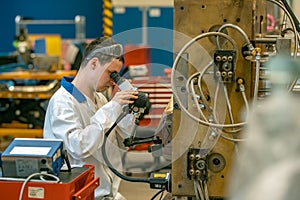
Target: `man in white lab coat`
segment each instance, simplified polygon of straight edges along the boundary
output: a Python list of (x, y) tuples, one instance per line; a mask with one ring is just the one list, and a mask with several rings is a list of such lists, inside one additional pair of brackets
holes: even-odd
[[(44, 125), (44, 138), (56, 138), (63, 139), (65, 148), (67, 150), (71, 165), (93, 164), (95, 167), (95, 176), (100, 178), (100, 185), (95, 191), (95, 199), (112, 199), (121, 200), (125, 199), (118, 191), (120, 182), (120, 178), (113, 174), (104, 162), (101, 150), (105, 133), (116, 121), (122, 112), (122, 106), (133, 103), (137, 96), (138, 91), (129, 90), (125, 90), (117, 92), (112, 99), (108, 102), (106, 97), (101, 93), (105, 91), (114, 84), (109, 75), (115, 71), (119, 72), (123, 64), (123, 51), (122, 46), (110, 38), (97, 38), (88, 44), (85, 50), (81, 65), (75, 78), (68, 77), (64, 77), (61, 82), (61, 86), (55, 93), (50, 100), (47, 109)], [(121, 150), (118, 145), (117, 138), (118, 133), (124, 138), (129, 136), (134, 126), (134, 118), (132, 114), (127, 114), (118, 124), (110, 134), (107, 141), (106, 150), (108, 157), (114, 168), (121, 170)]]

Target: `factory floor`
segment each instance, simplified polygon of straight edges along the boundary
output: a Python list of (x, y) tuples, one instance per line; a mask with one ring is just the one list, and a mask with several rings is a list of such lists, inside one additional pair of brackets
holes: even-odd
[[(125, 158), (124, 166), (127, 172), (129, 172), (125, 174), (130, 177), (141, 178), (149, 178), (151, 171), (162, 172), (166, 172), (170, 171), (170, 167), (162, 167), (168, 164), (162, 157), (156, 158), (152, 155), (147, 152), (128, 152)], [(151, 200), (154, 196), (159, 190), (157, 189), (151, 189), (149, 183), (131, 182), (123, 180), (121, 182), (119, 192), (128, 200)], [(162, 195), (160, 194), (152, 200), (159, 200), (164, 198), (167, 194), (166, 190)]]

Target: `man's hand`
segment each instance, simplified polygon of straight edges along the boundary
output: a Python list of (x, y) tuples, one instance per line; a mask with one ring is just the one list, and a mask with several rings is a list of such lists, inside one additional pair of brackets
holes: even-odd
[(124, 90), (122, 91), (118, 91), (120, 92), (115, 93), (114, 98), (113, 96), (112, 100), (117, 102), (121, 105), (128, 104), (133, 104), (136, 99), (138, 99), (138, 91), (130, 90)]

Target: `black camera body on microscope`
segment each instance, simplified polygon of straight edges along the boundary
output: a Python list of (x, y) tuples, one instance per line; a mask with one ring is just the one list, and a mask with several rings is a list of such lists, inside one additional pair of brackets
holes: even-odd
[(138, 90), (138, 89), (131, 84), (128, 80), (120, 76), (117, 72), (113, 72), (110, 76), (120, 89), (121, 90), (131, 90), (138, 91), (138, 95), (138, 99), (135, 100), (133, 104), (129, 105), (130, 106), (130, 110), (135, 113), (139, 113), (140, 117), (145, 115), (148, 114), (151, 107), (151, 102), (150, 102), (148, 93), (139, 91)]

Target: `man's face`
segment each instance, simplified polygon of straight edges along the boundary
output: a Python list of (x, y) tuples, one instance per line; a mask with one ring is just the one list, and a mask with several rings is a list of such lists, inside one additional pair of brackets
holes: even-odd
[(104, 66), (100, 66), (101, 71), (96, 90), (98, 92), (102, 92), (106, 90), (110, 87), (114, 85), (114, 83), (110, 76), (111, 73), (116, 71), (119, 72), (123, 64), (120, 60), (116, 59), (113, 59), (113, 61)]

